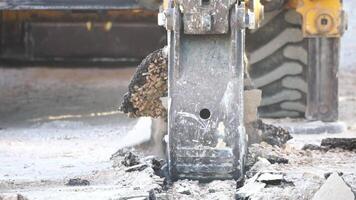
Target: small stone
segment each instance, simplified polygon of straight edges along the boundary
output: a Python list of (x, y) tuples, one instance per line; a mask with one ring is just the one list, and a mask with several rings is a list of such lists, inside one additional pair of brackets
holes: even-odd
[(159, 160), (155, 158), (152, 158), (151, 162), (152, 166), (152, 168), (157, 175), (161, 169), (165, 163), (166, 162), (162, 159)]
[(208, 191), (210, 193), (215, 193), (217, 191), (215, 189), (209, 188)]
[(191, 195), (191, 192), (188, 190), (190, 189), (184, 188), (180, 190), (177, 190), (178, 193), (187, 195)]
[(138, 156), (131, 152), (127, 152), (124, 157), (124, 160), (122, 162), (123, 165), (127, 167), (134, 166), (134, 165), (138, 165), (140, 163), (139, 158)]
[(338, 174), (339, 173), (333, 172), (321, 187), (316, 193), (313, 198), (312, 200), (334, 200), (338, 199), (343, 200), (355, 200), (355, 195), (351, 189)]
[(279, 156), (273, 155), (268, 155), (267, 157), (266, 155), (266, 159), (272, 164), (276, 164), (274, 163), (281, 164), (288, 164), (289, 162), (289, 160), (285, 158)]
[(71, 186), (86, 186), (90, 185), (90, 182), (87, 180), (79, 178), (71, 178), (73, 179), (69, 179), (69, 181), (64, 185)]

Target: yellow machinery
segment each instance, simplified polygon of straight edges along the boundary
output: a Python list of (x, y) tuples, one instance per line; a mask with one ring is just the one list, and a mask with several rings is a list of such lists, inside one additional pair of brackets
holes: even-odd
[(244, 99), (244, 79), (246, 79), (244, 57), (246, 53), (250, 64), (249, 71), (256, 86), (262, 90), (262, 101), (259, 114), (264, 117), (305, 117), (309, 120), (334, 121), (338, 119), (338, 86), (337, 73), (339, 62), (339, 39), (346, 27), (346, 19), (340, 0), (271, 0), (267, 1), (249, 0), (226, 1), (222, 0), (165, 0), (159, 16), (159, 24), (167, 29), (168, 54), (168, 161), (170, 176), (174, 178), (209, 179), (243, 178), (247, 142), (243, 109), (247, 103)]
[(52, 62), (75, 62), (79, 63), (84, 62), (99, 62), (103, 63), (114, 62), (137, 62), (153, 50), (160, 48), (165, 44), (165, 35), (163, 29), (157, 25), (157, 11), (141, 1), (121, 0), (114, 1), (110, 0), (99, 1), (85, 0), (63, 1), (19, 0), (21, 1), (7, 1), (0, 5), (1, 21), (1, 38), (0, 59), (5, 62)]
[[(346, 14), (343, 10), (341, 0), (245, 0), (245, 6), (249, 13), (253, 13), (254, 26), (258, 29), (246, 31), (246, 52), (250, 62), (249, 70), (256, 87), (260, 88), (263, 92), (262, 104), (259, 109), (261, 116), (274, 118), (283, 117), (305, 117), (311, 120), (334, 121), (338, 119), (338, 111), (337, 92), (338, 88), (337, 73), (339, 62), (339, 39), (347, 27), (347, 19)], [(164, 0), (162, 8), (167, 8), (169, 0)], [(210, 1), (201, 1), (202, 3)]]
[[(77, 62), (82, 61), (98, 62), (137, 61), (154, 49), (168, 45), (168, 96), (169, 100), (168, 113), (168, 162), (170, 174), (173, 178), (214, 179), (239, 179), (243, 177), (247, 143), (244, 119), (244, 85), (247, 68), (256, 87), (262, 90), (262, 101), (258, 113), (263, 117), (304, 117), (309, 120), (334, 121), (338, 120), (338, 83), (337, 74), (339, 62), (339, 39), (347, 26), (346, 19), (341, 0), (165, 0), (161, 2), (153, 0), (140, 0), (136, 1), (122, 0), (60, 0), (53, 2), (42, 0), (15, 0), (1, 4), (1, 47), (0, 58), (4, 60)], [(155, 23), (160, 4), (158, 21), (166, 30)], [(246, 54), (250, 66), (243, 61)]]
[(288, 3), (288, 7), (295, 9), (299, 13), (300, 13), (303, 19), (303, 33), (305, 37), (315, 37), (319, 36), (324, 37), (340, 37), (344, 31), (346, 27), (346, 18), (345, 13), (342, 9), (342, 2), (335, 0), (290, 0)]

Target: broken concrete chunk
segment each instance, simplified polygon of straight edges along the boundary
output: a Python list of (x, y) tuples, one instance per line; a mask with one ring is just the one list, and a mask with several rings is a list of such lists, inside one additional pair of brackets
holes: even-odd
[(246, 172), (247, 177), (250, 178), (252, 177), (257, 173), (270, 166), (272, 164), (265, 158), (263, 158), (259, 157), (257, 162), (252, 166), (250, 170)]
[(187, 188), (181, 188), (177, 190), (178, 193), (187, 195), (191, 195), (191, 193), (189, 189)]
[(290, 161), (286, 158), (284, 158), (284, 155), (278, 147), (274, 147), (264, 142), (263, 142), (259, 144), (253, 144), (249, 146), (248, 151), (246, 163), (246, 171), (250, 170), (253, 165), (258, 161), (258, 158), (263, 158), (267, 159), (271, 164), (279, 163), (277, 164), (286, 164)]
[(302, 148), (302, 150), (306, 150), (317, 151), (327, 151), (328, 149), (327, 147), (323, 147), (318, 145), (312, 144), (305, 144)]
[(182, 184), (180, 185), (179, 186), (175, 188), (175, 191), (178, 193), (187, 195), (191, 195), (191, 192), (189, 186), (188, 188), (186, 184)]
[(134, 166), (134, 165), (138, 165), (140, 163), (139, 158), (138, 156), (131, 152), (126, 152), (126, 153), (122, 162), (123, 165), (127, 167)]
[[(324, 178), (327, 179), (329, 178), (331, 174), (336, 173), (334, 172), (328, 172), (324, 174)], [(339, 176), (343, 176), (343, 172), (337, 172)]]
[(79, 178), (71, 178), (73, 179), (69, 179), (67, 183), (64, 185), (71, 186), (86, 186), (90, 185), (90, 182), (87, 180)]
[(267, 185), (266, 183), (258, 182), (257, 181), (257, 180), (260, 175), (260, 172), (253, 176), (253, 177), (247, 180), (246, 181), (245, 185), (237, 190), (236, 197), (237, 200), (248, 200), (250, 196), (257, 193), (263, 189)]
[(331, 148), (339, 148), (347, 150), (355, 150), (356, 148), (356, 138), (326, 138), (322, 140), (321, 145), (321, 146), (326, 147), (330, 149)]
[(277, 173), (262, 173), (257, 179), (257, 181), (268, 184), (269, 185), (280, 185), (284, 179), (284, 178), (283, 174)]
[(355, 195), (350, 188), (338, 174), (339, 173), (333, 172), (326, 181), (316, 193), (314, 196), (312, 200), (334, 200), (338, 199), (343, 200), (355, 200)]
[(113, 161), (113, 165), (112, 165), (114, 168), (119, 167), (123, 165), (126, 166), (130, 166), (139, 164), (139, 157), (134, 153), (134, 149), (130, 148), (123, 148), (118, 150), (113, 154), (111, 155), (110, 160)]
[(148, 167), (148, 165), (146, 164), (140, 164), (136, 165), (129, 167), (125, 169), (125, 172), (142, 171)]
[(165, 164), (165, 160), (161, 159), (152, 158), (151, 161), (152, 168), (156, 174), (160, 174), (159, 173), (161, 169)]
[(265, 123), (261, 120), (257, 120), (254, 125), (257, 130), (261, 131), (261, 141), (263, 141), (271, 145), (281, 146), (283, 145), (288, 141), (293, 138), (288, 130), (281, 127), (278, 127), (271, 124), (267, 124)]
[(266, 155), (266, 159), (272, 164), (276, 164), (274, 163), (281, 164), (288, 164), (289, 160), (287, 158), (279, 157), (281, 156), (272, 155), (268, 155), (267, 157)]
[(250, 199), (248, 198), (254, 194), (258, 193), (260, 191), (264, 188), (265, 188), (266, 184), (265, 183), (257, 182), (253, 182), (245, 185), (241, 188), (240, 188), (236, 194), (236, 199), (239, 200), (245, 200)]

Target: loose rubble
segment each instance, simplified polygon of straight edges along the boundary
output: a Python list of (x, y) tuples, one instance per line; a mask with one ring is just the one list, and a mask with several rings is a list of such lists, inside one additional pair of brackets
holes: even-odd
[(325, 151), (329, 151), (328, 150), (337, 148), (351, 151), (354, 150), (356, 150), (356, 138), (325, 138), (324, 140), (323, 138), (320, 145), (310, 144), (305, 144), (302, 149), (303, 150)]
[(0, 200), (27, 200), (29, 199), (24, 196), (20, 194), (10, 195), (1, 195), (0, 193)]
[(123, 165), (127, 167), (129, 167), (137, 165), (140, 163), (138, 156), (129, 151), (125, 153), (124, 158), (122, 162)]
[[(184, 180), (179, 180), (173, 183), (167, 181), (164, 177), (166, 173), (164, 169), (167, 163), (152, 156), (146, 157), (132, 149), (127, 149), (119, 151), (112, 156), (112, 160), (116, 159), (119, 164), (116, 168), (125, 172), (129, 178), (132, 174), (136, 177), (147, 177), (152, 183), (157, 184), (155, 188), (143, 193), (129, 194), (124, 199), (140, 198), (163, 199), (230, 199), (257, 200), (268, 199), (309, 200), (313, 198), (324, 183), (325, 179), (324, 176), (330, 176), (330, 166), (326, 169), (323, 168), (323, 162), (328, 162), (329, 157), (333, 158), (341, 152), (347, 157), (354, 156), (354, 151), (345, 151), (341, 149), (331, 149), (320, 151), (325, 147), (311, 144), (306, 146), (302, 149), (297, 149), (288, 143), (285, 143), (279, 146), (269, 144), (264, 141), (258, 144), (249, 145), (246, 172), (246, 178), (244, 184), (241, 186), (234, 181), (214, 181), (210, 183), (199, 183), (198, 181)], [(345, 182), (352, 184), (352, 187), (356, 187), (356, 180), (351, 178), (356, 176), (350, 171), (346, 172), (343, 171), (339, 174), (345, 174)], [(125, 163), (139, 163), (132, 166), (125, 166)], [(308, 166), (312, 166), (314, 171), (310, 171)], [(320, 166), (316, 168), (316, 161)], [(133, 158), (136, 162), (131, 162)], [(338, 163), (333, 164), (337, 167)], [(141, 191), (142, 189), (136, 190)]]
[(79, 178), (71, 178), (73, 179), (69, 179), (67, 183), (64, 185), (71, 186), (86, 186), (90, 185), (90, 182), (87, 180)]
[(283, 174), (276, 172), (264, 172), (266, 173), (261, 173), (257, 179), (257, 181), (264, 183), (266, 183), (268, 185), (280, 185), (284, 179), (283, 178)]
[(302, 150), (306, 150), (317, 151), (327, 151), (328, 149), (328, 148), (313, 144), (305, 144), (302, 148)]
[(119, 168), (123, 166), (125, 172), (142, 171), (147, 168), (149, 167), (154, 171), (156, 175), (161, 176), (165, 173), (162, 170), (165, 164), (165, 160), (156, 158), (157, 157), (152, 156), (142, 157), (138, 152), (133, 149), (129, 149), (125, 148), (119, 150), (112, 155), (110, 159), (114, 162), (113, 167), (115, 168)]
[(281, 146), (285, 144), (288, 141), (293, 138), (288, 130), (281, 127), (275, 126), (271, 124), (268, 124), (264, 122), (261, 120), (257, 120), (254, 124), (255, 127), (258, 132), (257, 134), (260, 135), (261, 139), (261, 141), (263, 141), (271, 145)]
[(267, 186), (277, 186), (282, 184), (282, 182), (286, 182), (284, 178), (284, 175), (278, 172), (274, 172), (270, 171), (271, 172), (259, 172), (256, 174), (251, 178), (246, 181), (245, 185), (237, 190), (236, 197), (237, 200), (246, 200), (250, 199), (251, 196), (257, 193)]
[(329, 149), (334, 148), (339, 148), (347, 150), (355, 150), (356, 148), (356, 138), (326, 138), (321, 141), (321, 146), (325, 147)]
[(246, 173), (246, 176), (249, 178), (253, 177), (255, 175), (260, 171), (264, 169), (267, 169), (270, 165), (271, 167), (271, 164), (266, 158), (258, 157), (258, 161), (255, 163), (253, 165)]
[(269, 162), (272, 164), (278, 163), (279, 164), (286, 164), (290, 161), (288, 159), (283, 156), (286, 156), (281, 153), (281, 149), (278, 147), (274, 147), (271, 145), (264, 142), (263, 142), (259, 144), (252, 144), (248, 149), (248, 155), (246, 163), (246, 167), (249, 171), (253, 165), (260, 159), (258, 158), (264, 158)]

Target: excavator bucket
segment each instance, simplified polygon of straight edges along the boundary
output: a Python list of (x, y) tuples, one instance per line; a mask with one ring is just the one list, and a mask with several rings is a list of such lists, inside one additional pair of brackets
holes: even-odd
[(168, 31), (168, 86), (168, 152), (169, 172), (172, 179), (181, 179), (185, 178), (202, 180), (223, 179), (238, 179), (242, 177), (247, 145), (243, 120), (244, 67), (245, 35), (246, 15), (244, 3), (239, 3), (235, 1), (223, 1), (219, 0), (201, 1), (177, 0), (171, 7), (164, 11), (163, 21)]

